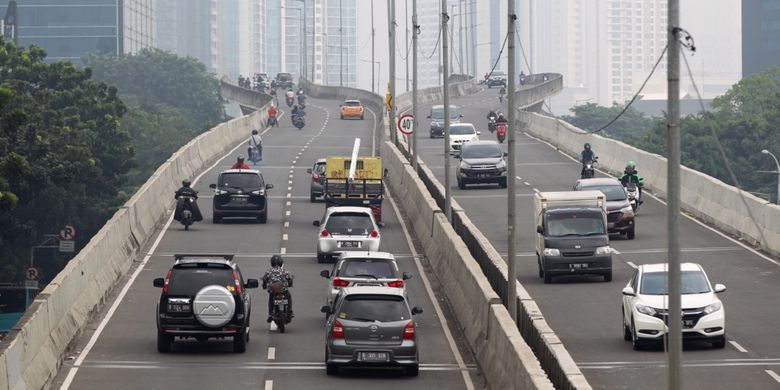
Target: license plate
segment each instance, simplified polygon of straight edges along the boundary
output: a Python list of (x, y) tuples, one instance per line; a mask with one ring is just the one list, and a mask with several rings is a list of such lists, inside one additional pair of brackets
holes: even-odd
[(686, 327), (693, 327), (695, 325), (695, 321), (693, 320), (683, 320), (683, 326)]
[(359, 352), (358, 360), (365, 362), (385, 362), (389, 361), (389, 354), (386, 352)]
[(360, 246), (360, 242), (356, 241), (340, 241), (339, 243), (341, 248), (359, 248)]
[(168, 312), (173, 312), (177, 313), (188, 312), (190, 311), (190, 305), (174, 304), (168, 304)]
[(288, 304), (288, 300), (286, 299), (275, 299), (274, 302), (275, 305), (286, 305)]
[(247, 198), (245, 197), (232, 197), (231, 200), (234, 203), (247, 203)]
[(586, 263), (572, 263), (574, 264), (569, 264), (570, 268), (573, 269), (577, 269), (588, 268), (588, 264)]

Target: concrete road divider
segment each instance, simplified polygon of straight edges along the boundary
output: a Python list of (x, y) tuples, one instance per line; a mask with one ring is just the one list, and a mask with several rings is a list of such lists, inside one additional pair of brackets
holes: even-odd
[[(0, 390), (35, 389), (45, 388), (56, 373), (73, 339), (78, 335), (94, 312), (99, 308), (118, 281), (130, 268), (134, 260), (166, 216), (173, 203), (173, 195), (182, 179), (191, 177), (248, 137), (252, 129), (260, 128), (267, 118), (264, 106), (259, 111), (217, 126), (201, 135), (181, 148), (156, 170), (152, 175), (92, 238), (88, 244), (77, 254), (38, 296), (9, 334), (0, 344)], [(269, 102), (261, 96), (255, 96), (253, 102)]]

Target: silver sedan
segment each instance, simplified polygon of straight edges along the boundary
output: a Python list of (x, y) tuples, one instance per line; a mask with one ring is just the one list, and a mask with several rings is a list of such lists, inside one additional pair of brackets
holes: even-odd
[(312, 223), (319, 228), (318, 235), (317, 258), (319, 264), (345, 251), (378, 251), (381, 239), (378, 226), (370, 208), (346, 206), (328, 207), (322, 220), (316, 220)]

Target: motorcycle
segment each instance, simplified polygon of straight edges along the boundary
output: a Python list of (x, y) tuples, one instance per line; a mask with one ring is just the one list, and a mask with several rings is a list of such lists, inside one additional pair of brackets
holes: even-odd
[(305, 121), (304, 116), (300, 115), (293, 115), (292, 118), (292, 122), (294, 126), (300, 130), (301, 129), (305, 126)]
[(274, 127), (274, 126), (278, 127), (278, 119), (275, 117), (268, 117), (266, 126), (269, 127)]
[(273, 303), (273, 308), (271, 316), (280, 333), (285, 333), (285, 325), (291, 322), (289, 301), (284, 291), (283, 283), (279, 281), (275, 281), (270, 284), (268, 292), (272, 295)]
[(495, 125), (496, 127), (496, 133), (497, 139), (499, 143), (503, 143), (506, 137), (507, 128), (507, 124), (505, 123), (499, 123)]
[(180, 196), (178, 200), (182, 202), (182, 208), (180, 222), (184, 227), (185, 231), (189, 230), (189, 226), (195, 222), (193, 214), (193, 203), (195, 202), (195, 198), (190, 196)]
[(496, 117), (494, 116), (490, 116), (488, 119), (488, 130), (492, 133), (496, 131)]
[(595, 167), (597, 166), (597, 162), (598, 158), (596, 156), (593, 161), (587, 160), (586, 160), (583, 165), (584, 165), (583, 170), (581, 176), (581, 178), (585, 179), (586, 178), (593, 178), (595, 174)]
[(298, 104), (302, 106), (305, 105), (306, 99), (305, 95), (298, 95), (297, 100), (298, 100)]
[(639, 207), (643, 202), (641, 199), (641, 197), (638, 185), (634, 182), (628, 182), (625, 187), (625, 189), (628, 195), (629, 202), (631, 205), (635, 214), (638, 211)]
[(289, 97), (286, 97), (286, 104), (289, 106), (287, 107), (292, 107), (294, 103), (294, 99), (295, 98), (287, 96)]

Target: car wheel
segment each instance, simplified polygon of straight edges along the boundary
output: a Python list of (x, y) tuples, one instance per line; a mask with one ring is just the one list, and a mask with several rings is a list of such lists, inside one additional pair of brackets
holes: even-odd
[(431, 131), (430, 134), (430, 138), (433, 139), (435, 138), (433, 131)]
[(361, 115), (360, 119), (363, 120), (364, 120), (364, 115)]
[(550, 284), (552, 281), (552, 277), (549, 273), (548, 275), (545, 271), (543, 278), (544, 278), (544, 283), (546, 284)]
[(642, 341), (638, 338), (633, 320), (632, 318), (631, 331), (631, 338), (633, 350), (638, 351), (642, 349)]
[(234, 353), (242, 353), (246, 352), (246, 350), (248, 339), (248, 333), (246, 329), (243, 329), (241, 334), (236, 334), (233, 338), (233, 347)]
[(466, 189), (466, 183), (462, 180), (457, 180), (457, 184), (459, 189), (464, 190)]
[(612, 280), (612, 272), (611, 270), (604, 274), (603, 275), (604, 282), (611, 282)]
[(222, 220), (222, 218), (218, 216), (214, 215), (212, 219), (213, 224), (219, 224)]
[(267, 217), (268, 213), (267, 209), (257, 217), (258, 222), (263, 224), (267, 223)]
[(325, 263), (326, 261), (326, 255), (319, 253), (317, 253), (317, 263)]
[(500, 187), (503, 188), (507, 188), (507, 179), (502, 180), (504, 181), (499, 182)]
[(310, 192), (310, 202), (313, 203), (316, 201), (316, 195), (312, 192)]
[(712, 347), (716, 349), (721, 349), (725, 348), (726, 341), (726, 337), (725, 335), (713, 342), (712, 343)]
[(326, 374), (330, 376), (338, 375), (339, 373), (339, 367), (337, 364), (333, 363), (326, 363)]
[(544, 277), (544, 273), (539, 256), (537, 255), (538, 273), (538, 277), (542, 278)]
[(406, 366), (404, 369), (406, 375), (409, 376), (415, 377), (419, 375), (419, 366), (418, 364), (414, 364), (412, 365)]
[(173, 341), (174, 337), (163, 333), (158, 331), (157, 340), (157, 348), (159, 353), (169, 353), (171, 349), (171, 345)]
[(344, 116), (342, 115), (340, 115), (340, 119), (343, 120), (344, 120)]
[(632, 226), (630, 230), (627, 231), (627, 238), (631, 240), (633, 240), (635, 237), (635, 226), (636, 225)]
[(624, 335), (624, 341), (631, 341), (632, 339), (632, 335), (630, 327), (626, 324), (625, 320), (625, 316), (624, 309), (621, 309), (622, 314), (622, 318), (621, 320), (623, 328)]

